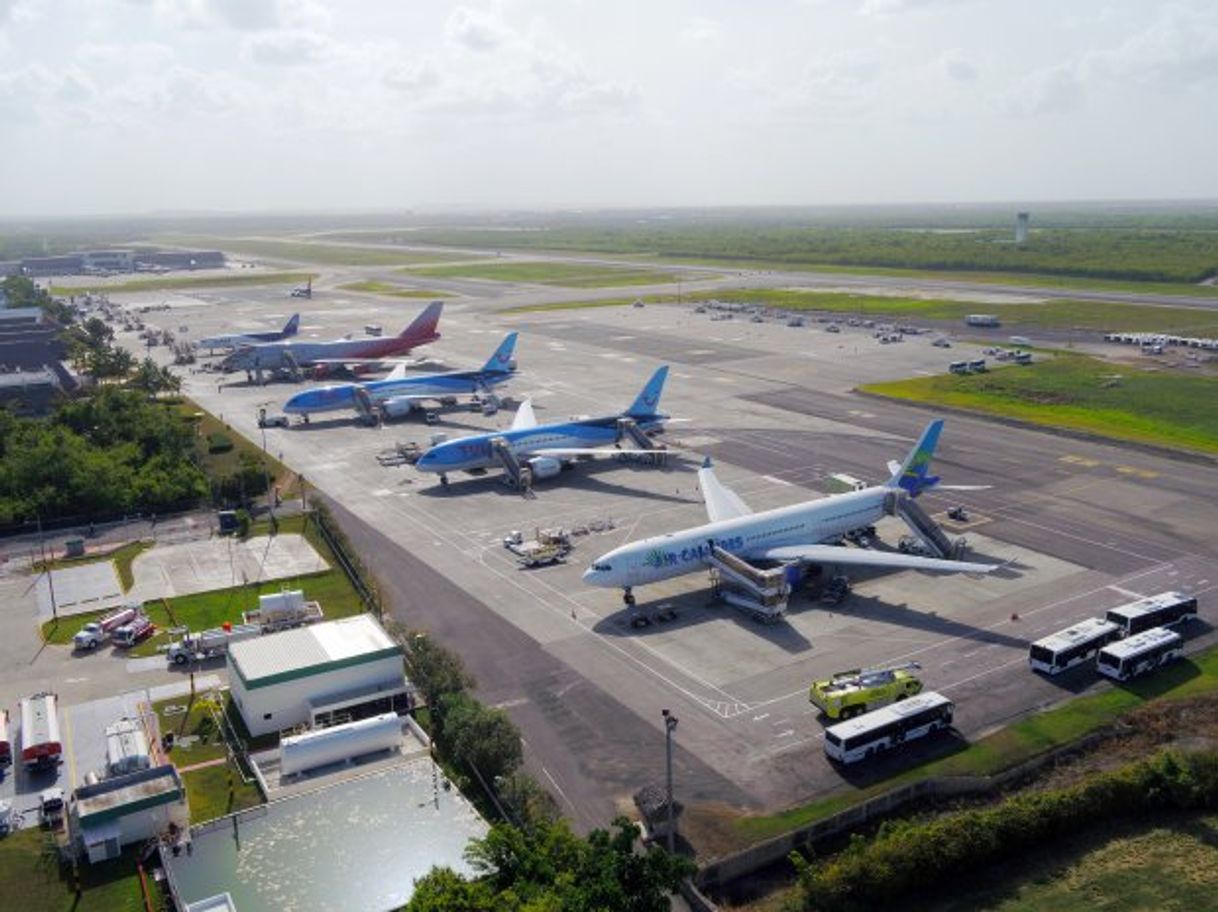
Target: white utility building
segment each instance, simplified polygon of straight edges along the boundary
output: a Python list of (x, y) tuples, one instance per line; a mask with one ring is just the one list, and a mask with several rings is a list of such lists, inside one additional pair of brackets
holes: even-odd
[(269, 634), (232, 644), (227, 654), (231, 695), (251, 734), (257, 736), (302, 725), (311, 727), (409, 708), (402, 650), (369, 614)]
[(124, 846), (157, 838), (167, 833), (182, 833), (189, 827), (190, 816), (184, 787), (176, 770), (170, 763), (102, 780), (76, 789), (72, 806), (74, 830), (91, 863), (117, 858)]

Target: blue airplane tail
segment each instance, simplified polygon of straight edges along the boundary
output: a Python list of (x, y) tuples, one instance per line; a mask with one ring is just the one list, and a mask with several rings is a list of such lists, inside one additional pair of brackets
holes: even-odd
[(929, 474), (929, 466), (945, 423), (941, 418), (930, 422), (903, 463), (895, 471), (887, 483), (887, 487), (899, 487), (915, 497), (923, 491), (932, 487), (939, 482), (939, 478)]
[(292, 315), (285, 325), (282, 331), (282, 337), (287, 338), (295, 335), (299, 332), (300, 314), (297, 313)]
[(625, 414), (630, 417), (637, 418), (649, 418), (657, 415), (659, 403), (669, 369), (666, 365), (658, 368), (638, 396), (627, 410)]
[(515, 370), (514, 355), (514, 348), (519, 334), (514, 331), (507, 335), (483, 367), (482, 371), (487, 373), (496, 372), (509, 372)]

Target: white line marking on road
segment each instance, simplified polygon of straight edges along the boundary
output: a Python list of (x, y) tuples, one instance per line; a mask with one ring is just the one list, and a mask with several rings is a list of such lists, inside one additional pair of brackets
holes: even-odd
[(1141, 593), (1137, 592), (1117, 586), (1111, 584), (1108, 588), (1118, 593), (1134, 599), (1140, 599), (1146, 597)]

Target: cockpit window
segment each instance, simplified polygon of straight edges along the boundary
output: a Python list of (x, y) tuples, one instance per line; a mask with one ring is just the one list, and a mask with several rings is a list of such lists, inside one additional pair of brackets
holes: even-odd
[(592, 563), (592, 569), (601, 572), (609, 572), (612, 568), (610, 564), (604, 563)]

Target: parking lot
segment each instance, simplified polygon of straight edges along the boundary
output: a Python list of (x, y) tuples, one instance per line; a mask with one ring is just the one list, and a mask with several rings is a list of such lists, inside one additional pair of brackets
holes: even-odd
[[(933, 577), (916, 573), (855, 574), (853, 597), (832, 609), (799, 597), (783, 623), (765, 627), (711, 598), (704, 574), (638, 590), (641, 612), (675, 611), (675, 619), (636, 630), (616, 593), (584, 587), (579, 576), (594, 557), (627, 541), (705, 521), (695, 469), (710, 454), (722, 479), (758, 510), (820, 496), (829, 473), (846, 472), (874, 483), (886, 475), (885, 461), (902, 457), (933, 412), (852, 394), (858, 383), (945, 371), (950, 361), (982, 356), (977, 346), (932, 347), (929, 334), (882, 346), (865, 328), (829, 333), (813, 319), (804, 327), (711, 318), (688, 307), (602, 308), (502, 316), (474, 298), (448, 302), (438, 342), (423, 351), (431, 368), (479, 365), (508, 328), (522, 331), (516, 355), (523, 374), (508, 387), (513, 401), (530, 396), (540, 422), (625, 408), (656, 365), (673, 366), (661, 406), (681, 420), (666, 435), (675, 454), (664, 468), (609, 463), (582, 464), (524, 497), (488, 477), (454, 477), (447, 487), (409, 467), (381, 467), (374, 457), (395, 444), (507, 426), (512, 413), (446, 412), (437, 427), (412, 418), (369, 429), (344, 416), (266, 432), (267, 447), (364, 527), (352, 530), (405, 624), (432, 629), (466, 657), (485, 697), (507, 708), (524, 731), (530, 761), (579, 822), (602, 822), (638, 787), (663, 773), (663, 707), (680, 717), (678, 773), (687, 800), (758, 809), (784, 806), (841, 784), (819, 751), (821, 727), (806, 699), (809, 681), (848, 668), (918, 660), (925, 682), (958, 702), (957, 725), (968, 738), (1099, 683), (1089, 676), (1054, 682), (1031, 675), (1025, 663), (1028, 642), (1138, 596), (1177, 587), (1200, 595), (1202, 622), (1191, 631), (1192, 648), (1213, 640), (1213, 565), (1218, 514), (1209, 495), (1213, 470), (1207, 464), (950, 415), (934, 468), (948, 483), (993, 485), (989, 491), (929, 494), (922, 503), (932, 514), (963, 503), (970, 553), (1007, 565), (987, 578)], [(300, 304), (305, 335), (332, 339), (372, 319), (389, 329), (407, 323), (422, 304), (324, 292), (308, 303), (243, 292), (194, 302), (179, 294), (166, 324), (189, 323), (191, 335), (273, 324)], [(191, 373), (185, 391), (254, 440), (257, 408), (276, 409), (297, 387), (291, 384), (247, 385), (243, 376)], [(509, 530), (588, 527), (565, 565), (521, 571), (501, 541)], [(881, 539), (893, 546), (904, 529), (894, 520), (880, 525)]]

